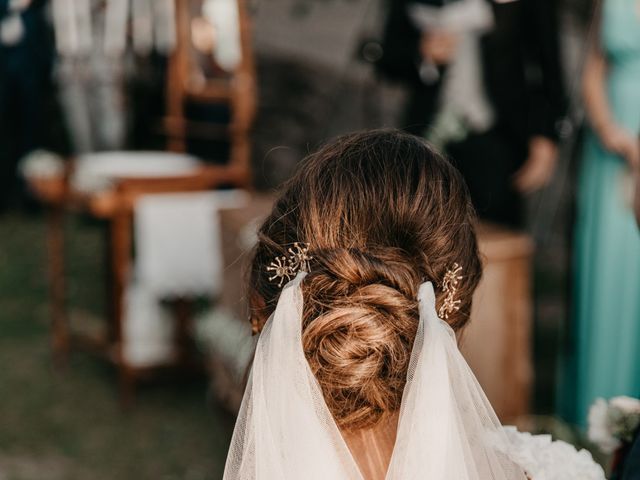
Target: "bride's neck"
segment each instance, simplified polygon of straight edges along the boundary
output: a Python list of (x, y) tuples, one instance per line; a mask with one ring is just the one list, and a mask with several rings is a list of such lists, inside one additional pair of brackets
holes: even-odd
[(343, 436), (365, 480), (384, 480), (391, 458), (395, 442), (398, 423), (398, 413), (390, 415), (373, 428), (349, 432), (343, 432)]

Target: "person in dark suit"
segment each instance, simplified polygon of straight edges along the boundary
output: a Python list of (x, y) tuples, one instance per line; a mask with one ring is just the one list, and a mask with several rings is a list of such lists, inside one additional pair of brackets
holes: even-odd
[[(490, 1), (494, 26), (480, 37), (480, 63), (485, 96), (493, 111), (494, 121), (490, 127), (481, 131), (468, 130), (464, 138), (447, 143), (445, 148), (466, 178), (472, 197), (481, 217), (504, 224), (517, 225), (521, 223), (521, 195), (542, 187), (550, 178), (554, 169), (557, 155), (558, 128), (565, 113), (567, 104), (560, 65), (556, 13), (553, 0)], [(446, 77), (447, 69), (456, 54), (458, 33), (444, 29), (419, 30), (408, 15), (408, 7), (416, 2), (442, 9), (456, 0), (394, 0), (390, 5), (383, 41), (384, 54), (378, 65), (380, 71), (388, 77), (406, 82), (411, 92), (404, 122), (406, 131), (422, 136), (438, 111), (443, 81)], [(420, 67), (426, 59), (438, 68), (435, 78), (425, 78)]]
[(42, 146), (45, 133), (45, 113), (50, 91), (50, 74), (53, 55), (53, 40), (45, 13), (46, 0), (0, 0), (0, 210), (6, 209), (16, 196), (24, 197), (24, 188), (19, 183), (16, 173), (16, 166), (19, 159), (29, 152)]
[(640, 480), (640, 432), (637, 432), (633, 443), (627, 447), (623, 457), (614, 469), (611, 476), (611, 480)]

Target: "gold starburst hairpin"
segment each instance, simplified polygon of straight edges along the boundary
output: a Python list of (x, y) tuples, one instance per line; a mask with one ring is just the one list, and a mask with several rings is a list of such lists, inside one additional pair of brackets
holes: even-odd
[(447, 271), (442, 282), (442, 290), (446, 295), (443, 303), (438, 311), (438, 316), (442, 319), (448, 319), (449, 315), (459, 310), (461, 304), (461, 300), (455, 298), (459, 281), (463, 278), (460, 274), (463, 268), (457, 264), (459, 263), (454, 263), (452, 268)]
[(275, 258), (266, 269), (271, 272), (273, 272), (273, 276), (269, 277), (269, 281), (272, 281), (279, 278), (279, 282), (278, 286), (281, 287), (285, 280), (290, 280), (292, 275), (291, 269), (289, 265), (285, 256)]
[(309, 244), (303, 243), (295, 242), (293, 247), (288, 248), (289, 256), (288, 261), (291, 268), (296, 274), (299, 271), (309, 272), (309, 262), (314, 258), (308, 254), (309, 248)]
[(307, 243), (295, 242), (293, 246), (288, 249), (288, 255), (276, 257), (265, 269), (274, 274), (269, 277), (269, 281), (278, 280), (278, 287), (282, 287), (285, 282), (291, 280), (299, 271), (309, 272), (309, 262), (314, 258), (308, 254), (309, 246)]

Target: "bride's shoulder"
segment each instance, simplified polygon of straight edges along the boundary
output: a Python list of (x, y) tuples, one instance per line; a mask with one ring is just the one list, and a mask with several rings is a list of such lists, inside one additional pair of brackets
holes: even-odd
[(530, 433), (518, 431), (515, 427), (504, 427), (504, 431), (509, 441), (506, 454), (526, 471), (529, 478), (533, 480), (605, 480), (605, 474), (603, 469), (593, 458), (590, 452), (584, 449), (578, 450), (572, 445), (566, 442), (552, 439), (551, 435), (535, 435)]

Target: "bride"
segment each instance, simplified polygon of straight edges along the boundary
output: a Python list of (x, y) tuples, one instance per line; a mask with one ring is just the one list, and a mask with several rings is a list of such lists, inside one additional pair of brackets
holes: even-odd
[(250, 288), (251, 322), (260, 336), (223, 476), (226, 480), (326, 479), (391, 480), (422, 479), (445, 480), (507, 480), (527, 478), (524, 469), (510, 453), (510, 440), (458, 349), (456, 338), (468, 323), (472, 296), (482, 274), (474, 226), (475, 217), (463, 179), (449, 162), (418, 138), (393, 131), (375, 131), (344, 136), (308, 157), (284, 189), (260, 231), (251, 272)]

